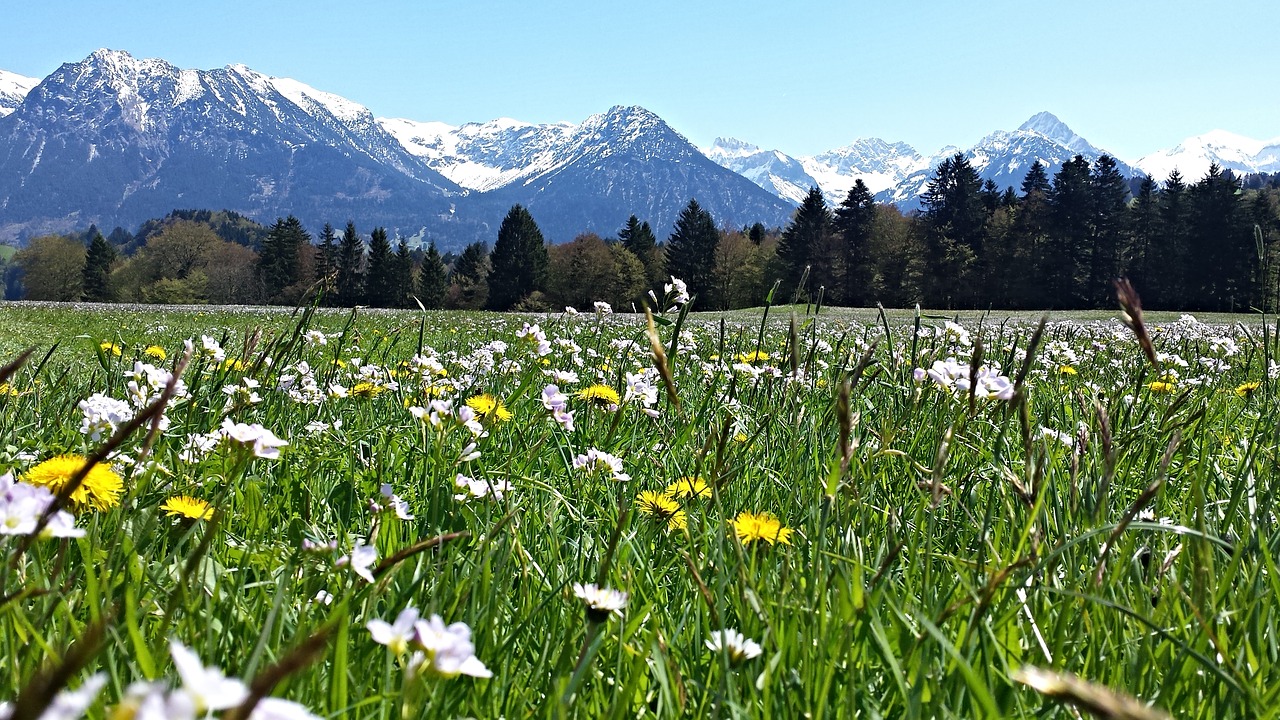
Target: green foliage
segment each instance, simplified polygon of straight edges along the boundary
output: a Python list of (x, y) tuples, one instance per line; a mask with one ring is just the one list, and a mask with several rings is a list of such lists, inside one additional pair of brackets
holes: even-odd
[(264, 289), (271, 302), (286, 304), (293, 304), (297, 302), (305, 285), (310, 285), (311, 275), (303, 272), (303, 253), (312, 254), (311, 238), (297, 218), (291, 215), (287, 218), (277, 220), (262, 245), (258, 260), (258, 268)]
[(548, 252), (541, 232), (528, 210), (518, 204), (511, 208), (499, 227), (497, 238), (490, 260), (491, 266), (487, 280), (489, 289), (486, 307), (495, 310), (508, 310), (530, 293), (545, 289), (548, 263)]
[(436, 247), (435, 242), (430, 242), (417, 276), (416, 295), (426, 309), (441, 309), (444, 305), (444, 300), (448, 287), (448, 271)]
[(481, 309), (486, 307), (489, 291), (488, 279), (491, 274), (488, 244), (481, 242), (476, 242), (467, 246), (459, 256), (453, 267), (449, 277), (449, 285), (444, 302), (445, 308), (456, 309)]
[(27, 246), (16, 253), (13, 261), (23, 272), (24, 299), (35, 300), (76, 301), (82, 297), (86, 251), (83, 244), (77, 240), (60, 235), (48, 235), (32, 239)]
[(665, 248), (666, 273), (685, 281), (697, 307), (710, 307), (713, 300), (710, 296), (713, 291), (716, 250), (721, 237), (709, 212), (704, 209), (692, 198), (678, 216), (672, 235), (668, 238)]
[(403, 286), (397, 288), (396, 284), (398, 280), (397, 263), (389, 242), (385, 228), (376, 228), (372, 231), (366, 267), (364, 304), (374, 307), (395, 307), (397, 291), (403, 291)]
[(118, 257), (116, 251), (100, 233), (95, 233), (88, 248), (83, 273), (83, 299), (92, 302), (112, 302), (115, 298), (115, 294), (110, 284), (110, 277), (113, 265)]
[(592, 233), (583, 233), (568, 243), (552, 246), (548, 251), (549, 260), (546, 287), (546, 298), (551, 307), (560, 308), (567, 306), (589, 309), (596, 300), (604, 301), (619, 309), (627, 308), (644, 294), (648, 286), (644, 265), (622, 244), (608, 245), (598, 236)]
[(348, 221), (343, 233), (338, 252), (337, 267), (337, 304), (346, 307), (352, 307), (363, 302), (365, 294), (364, 246), (356, 230), (354, 222)]

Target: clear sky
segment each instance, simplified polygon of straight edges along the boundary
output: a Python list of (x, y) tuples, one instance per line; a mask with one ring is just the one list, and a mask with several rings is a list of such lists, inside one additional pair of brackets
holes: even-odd
[(0, 0), (0, 69), (40, 77), (103, 46), (167, 60), (180, 67), (208, 69), (240, 62), (268, 75), (290, 77), (359, 102), (380, 116), (459, 123), (509, 117), (532, 122), (577, 121), (616, 104), (645, 105), (701, 147), (723, 134), (796, 155), (815, 154), (867, 136), (906, 141), (927, 154), (949, 144), (967, 147), (994, 129), (1013, 129), (1037, 111), (1050, 110), (1092, 143), (1128, 161), (1214, 128), (1262, 139), (1280, 136), (1280, 1), (1076, 0), (1071, 2), (887, 0), (872, 2), (669, 0), (632, 1), (331, 0), (116, 0)]

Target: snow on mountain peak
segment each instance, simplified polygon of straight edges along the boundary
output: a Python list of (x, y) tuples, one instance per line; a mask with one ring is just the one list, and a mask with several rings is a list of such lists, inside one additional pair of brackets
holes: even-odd
[(747, 157), (760, 152), (760, 148), (756, 145), (734, 138), (717, 137), (709, 148), (703, 150), (704, 154), (713, 159)]
[(1042, 111), (1031, 117), (1018, 128), (1019, 131), (1031, 131), (1036, 132), (1080, 154), (1099, 154), (1096, 149), (1053, 114), (1046, 111)]
[(24, 76), (0, 69), (0, 117), (6, 116), (19, 106), (25, 97), (41, 80)]
[(1280, 144), (1280, 138), (1269, 140), (1258, 140), (1222, 130), (1212, 130), (1206, 133), (1188, 138), (1173, 148), (1157, 151), (1138, 160), (1137, 167), (1157, 180), (1164, 181), (1176, 168), (1184, 178), (1193, 179), (1204, 176), (1212, 163), (1238, 173), (1273, 172), (1280, 171), (1280, 156), (1274, 151)]

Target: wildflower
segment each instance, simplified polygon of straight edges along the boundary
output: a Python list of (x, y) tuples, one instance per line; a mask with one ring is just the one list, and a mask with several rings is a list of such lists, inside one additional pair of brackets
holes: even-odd
[(440, 677), (449, 678), (464, 675), (480, 678), (492, 678), (492, 673), (474, 654), (474, 646), (471, 641), (471, 629), (464, 623), (458, 622), (445, 626), (441, 617), (434, 614), (430, 618), (415, 622), (415, 642), (422, 650), (411, 659), (410, 667), (414, 673), (424, 670), (430, 674)]
[(600, 408), (612, 411), (617, 409), (621, 401), (618, 393), (610, 387), (600, 384), (596, 384), (578, 391), (575, 395), (578, 399)]
[[(64, 690), (58, 693), (39, 716), (39, 720), (75, 720), (83, 716), (87, 710), (94, 702), (107, 681), (107, 676), (103, 673), (96, 673), (88, 678), (74, 691)], [(0, 718), (8, 720), (15, 710), (10, 703), (0, 702)]]
[(354, 572), (368, 582), (373, 583), (375, 580), (370, 570), (377, 558), (377, 551), (375, 547), (366, 545), (358, 540), (350, 554), (338, 558), (335, 562), (336, 566), (341, 567), (349, 564)]
[[(118, 505), (122, 487), (122, 478), (108, 467), (96, 462), (70, 497), (77, 511), (91, 508), (102, 511)], [(60, 455), (45, 461), (27, 471), (23, 479), (29, 484), (47, 488), (56, 495), (82, 470), (88, 461), (86, 457), (75, 455)]]
[(613, 310), (611, 306), (608, 302), (600, 301), (595, 301), (594, 306), (595, 311), (598, 316), (605, 316), (613, 313)]
[(225, 358), (221, 363), (220, 368), (224, 371), (242, 372), (246, 369), (246, 365), (242, 360), (235, 358)]
[(400, 520), (411, 520), (415, 517), (409, 513), (408, 503), (394, 493), (392, 486), (388, 483), (383, 483), (380, 487), (380, 493), (386, 501), (385, 506), (378, 506), (378, 511), (384, 510), (389, 511), (393, 511)]
[(477, 479), (460, 473), (455, 476), (455, 486), (465, 491), (454, 496), (454, 500), (465, 501), (472, 499), (482, 499), (490, 496), (496, 501), (501, 502), (508, 491), (512, 490), (508, 480), (500, 480), (492, 481), (484, 479)]
[(567, 432), (572, 432), (574, 429), (574, 411), (569, 411), (562, 409), (557, 409), (552, 412), (553, 419)]
[[(11, 472), (0, 476), (0, 535), (27, 535), (35, 532), (39, 519), (54, 501), (54, 496), (47, 488), (15, 481)], [(74, 518), (66, 511), (57, 511), (42, 531), (42, 537), (82, 537), (85, 531), (74, 526)]]
[(211, 337), (206, 335), (201, 335), (201, 354), (215, 361), (220, 363), (225, 360), (225, 352), (218, 341)]
[(415, 626), (420, 617), (418, 610), (412, 606), (407, 606), (398, 615), (393, 624), (380, 619), (369, 620), (366, 625), (374, 641), (385, 646), (394, 654), (398, 656), (405, 654), (408, 650), (409, 644), (416, 636)]
[(157, 345), (149, 345), (144, 349), (143, 354), (148, 357), (161, 361), (167, 360), (167, 353), (164, 348)]
[(763, 539), (771, 545), (778, 543), (789, 545), (793, 530), (782, 526), (778, 518), (768, 512), (754, 513), (744, 511), (729, 522), (735, 534), (744, 545)]
[(708, 649), (717, 654), (722, 652), (727, 654), (730, 665), (736, 666), (747, 660), (760, 656), (762, 652), (761, 646), (753, 640), (747, 638), (740, 632), (735, 629), (727, 629), (719, 631), (712, 631), (709, 638), (705, 642)]
[(701, 476), (696, 477), (684, 476), (667, 486), (665, 492), (668, 496), (678, 498), (711, 498), (712, 490)]
[(197, 716), (207, 715), (214, 711), (226, 710), (237, 706), (248, 697), (249, 690), (240, 680), (226, 677), (218, 667), (205, 667), (196, 654), (176, 640), (170, 640), (170, 652), (175, 666), (182, 681), (182, 695), (189, 699)]
[(81, 433), (89, 436), (93, 442), (101, 441), (102, 436), (115, 433), (118, 427), (129, 422), (134, 416), (133, 409), (124, 401), (115, 399), (101, 393), (96, 393), (87, 399), (79, 402), (78, 407), (83, 415), (81, 427)]
[(1242, 398), (1249, 398), (1262, 384), (1258, 381), (1253, 381), (1251, 382), (1247, 382), (1237, 386), (1234, 390), (1235, 395)]
[(114, 343), (110, 341), (104, 341), (99, 344), (99, 348), (103, 353), (117, 357), (122, 356), (122, 347), (118, 343)]
[(327, 336), (322, 331), (313, 329), (306, 332), (303, 337), (307, 345), (312, 346), (318, 345), (322, 346), (327, 344)]
[(1147, 384), (1148, 389), (1153, 393), (1162, 394), (1166, 394), (1174, 392), (1176, 386), (1173, 382), (1165, 380), (1157, 380)]
[(165, 501), (159, 508), (168, 516), (188, 520), (210, 520), (213, 515), (213, 509), (206, 501), (188, 496), (174, 496)]
[(0, 382), (0, 396), (18, 397), (22, 394), (21, 392), (8, 383)]
[(771, 358), (768, 352), (758, 349), (748, 353), (742, 353), (737, 355), (735, 359), (740, 363), (753, 366), (757, 366), (767, 364)]
[(594, 448), (590, 448), (587, 453), (578, 455), (573, 459), (573, 468), (585, 470), (588, 474), (594, 474), (598, 472), (607, 472), (613, 480), (622, 482), (629, 481), (631, 478), (624, 470), (621, 458)]
[(687, 304), (691, 299), (687, 289), (687, 284), (681, 279), (671, 276), (671, 283), (664, 284), (664, 293), (669, 296), (674, 296), (671, 301), (676, 305), (681, 306)]
[(220, 437), (240, 446), (250, 448), (254, 456), (269, 459), (277, 459), (280, 453), (279, 448), (287, 446), (287, 442), (278, 437), (271, 431), (258, 424), (233, 423), (230, 419), (225, 419), (219, 432)]
[(361, 381), (351, 388), (350, 393), (353, 396), (367, 399), (376, 397), (386, 391), (387, 387), (375, 384), (369, 381)]
[(1066, 376), (1077, 376), (1078, 372), (1073, 366), (1069, 365), (1063, 365), (1059, 367), (1059, 374)]
[(471, 408), (479, 417), (482, 422), (493, 418), (501, 422), (509, 421), (513, 416), (501, 401), (488, 392), (467, 399), (465, 403), (467, 407)]
[(639, 494), (636, 499), (640, 512), (664, 523), (668, 531), (685, 529), (687, 525), (687, 516), (676, 501), (667, 495), (653, 491), (644, 491)]
[(623, 608), (628, 604), (628, 593), (606, 588), (600, 588), (594, 583), (585, 585), (574, 582), (574, 594), (584, 603), (589, 620), (596, 623), (603, 622), (608, 619), (610, 615), (616, 613), (620, 615)]

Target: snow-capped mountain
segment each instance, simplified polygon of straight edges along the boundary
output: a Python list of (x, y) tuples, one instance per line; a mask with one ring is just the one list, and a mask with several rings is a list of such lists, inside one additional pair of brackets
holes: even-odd
[(1216, 130), (1188, 138), (1175, 147), (1150, 154), (1137, 161), (1136, 167), (1162, 183), (1174, 169), (1178, 170), (1185, 181), (1193, 182), (1207, 174), (1211, 164), (1215, 163), (1224, 169), (1229, 169), (1239, 174), (1280, 172), (1280, 138), (1269, 140), (1257, 140), (1221, 130)]
[(27, 77), (0, 69), (0, 117), (4, 117), (15, 110), (32, 88), (39, 83), (39, 79)]
[(891, 143), (875, 138), (860, 139), (847, 146), (808, 157), (795, 158), (776, 150), (763, 150), (752, 144), (732, 138), (717, 138), (711, 146), (703, 151), (711, 160), (746, 177), (770, 192), (795, 204), (799, 204), (812, 186), (819, 186), (830, 205), (836, 205), (843, 201), (856, 180), (861, 179), (875, 193), (893, 186), (915, 171), (929, 166), (929, 161), (904, 142)]
[(615, 233), (631, 213), (648, 220), (659, 234), (669, 231), (681, 209), (694, 197), (721, 223), (737, 225), (759, 222), (777, 226), (788, 222), (792, 208), (739, 175), (712, 162), (654, 113), (638, 106), (616, 106), (577, 125), (566, 123), (536, 125), (509, 119), (455, 126), (398, 119), (380, 119), (383, 127), (431, 167), (462, 186), (484, 193), (475, 203), (490, 202), (490, 211), (517, 203), (525, 205), (536, 218), (546, 236), (560, 242), (586, 230), (603, 235)]
[(0, 236), (64, 230), (97, 222), (100, 226), (131, 225), (182, 207), (227, 208), (265, 222), (292, 213), (317, 230), (323, 222), (343, 223), (347, 219), (414, 232), (432, 218), (450, 218), (453, 202), (466, 192), (402, 148), (363, 107), (290, 79), (271, 77), (238, 65), (209, 71), (179, 69), (160, 59), (137, 59), (122, 51), (99, 50), (80, 62), (64, 64), (33, 88), (15, 111), (0, 120)]
[[(1031, 165), (1038, 160), (1051, 178), (1065, 162), (1080, 154), (1092, 163), (1105, 152), (1094, 147), (1050, 113), (1043, 112), (1033, 116), (1015, 131), (996, 131), (963, 153), (984, 180), (991, 180), (1002, 190), (1010, 187), (1018, 189)], [(916, 209), (937, 165), (955, 152), (935, 155), (929, 166), (916, 171), (891, 188), (876, 194), (877, 201), (893, 203), (904, 209)], [(1119, 172), (1127, 177), (1133, 177), (1138, 172), (1122, 161), (1117, 160)]]

